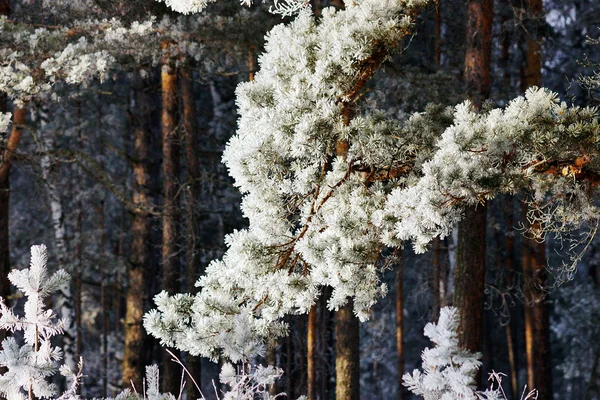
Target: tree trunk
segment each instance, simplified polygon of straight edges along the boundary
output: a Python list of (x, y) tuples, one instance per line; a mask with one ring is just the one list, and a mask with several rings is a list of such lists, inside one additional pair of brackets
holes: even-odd
[(319, 308), (320, 324), (319, 328), (320, 332), (320, 344), (319, 348), (320, 356), (319, 358), (321, 366), (319, 380), (319, 397), (321, 400), (325, 400), (329, 398), (328, 393), (333, 391), (329, 389), (331, 385), (330, 379), (331, 375), (330, 370), (330, 366), (332, 363), (332, 355), (330, 349), (334, 347), (332, 340), (333, 334), (332, 330), (334, 329), (333, 324), (332, 312), (327, 307), (327, 301), (329, 298), (331, 293), (331, 289), (326, 287), (327, 288), (323, 288), (323, 293), (320, 300)]
[(359, 333), (359, 321), (353, 312), (353, 302), (350, 298), (347, 304), (339, 309), (335, 314), (335, 327), (336, 375), (336, 400), (358, 400), (360, 397), (360, 387), (359, 382), (360, 378)]
[(136, 73), (131, 110), (131, 122), (133, 138), (132, 160), (133, 172), (132, 198), (137, 210), (132, 214), (131, 229), (131, 241), (127, 274), (128, 284), (126, 293), (125, 310), (124, 343), (124, 354), (122, 366), (123, 387), (128, 387), (132, 384), (139, 393), (142, 389), (142, 384), (144, 373), (144, 346), (145, 332), (142, 325), (145, 304), (148, 294), (148, 278), (146, 269), (150, 264), (150, 245), (151, 237), (149, 209), (150, 204), (149, 191), (150, 123), (150, 108), (149, 99), (138, 73)]
[[(188, 177), (185, 192), (185, 207), (186, 211), (185, 226), (186, 289), (187, 293), (198, 293), (195, 283), (204, 272), (201, 267), (199, 256), (199, 214), (197, 204), (200, 194), (200, 168), (198, 148), (198, 137), (202, 132), (197, 131), (196, 120), (196, 112), (193, 81), (193, 70), (187, 66), (180, 69), (180, 80), (183, 114), (183, 123), (185, 142), (185, 155)], [(201, 358), (187, 354), (186, 358), (187, 370), (199, 386), (201, 381)], [(193, 382), (188, 382), (187, 387), (188, 398), (193, 399), (199, 398), (200, 394)]]
[(317, 337), (318, 333), (317, 326), (317, 306), (313, 305), (310, 310), (308, 316), (307, 339), (307, 360), (308, 400), (316, 400), (317, 388), (317, 374), (316, 370), (317, 366)]
[[(19, 108), (14, 111), (13, 116), (13, 124), (8, 139), (6, 147), (2, 153), (2, 161), (0, 165), (0, 294), (8, 304), (11, 291), (10, 283), (7, 277), (10, 271), (9, 225), (10, 173), (13, 157), (22, 136), (26, 113), (24, 108)], [(2, 332), (0, 339), (6, 337), (5, 331)]]
[(396, 340), (398, 363), (397, 367), (398, 369), (398, 399), (401, 400), (407, 398), (405, 386), (404, 387), (402, 378), (405, 372), (404, 363), (404, 328), (403, 330), (404, 322), (403, 316), (404, 302), (403, 278), (404, 266), (404, 262), (402, 254), (402, 250), (398, 249), (397, 251), (398, 257), (396, 264)]
[[(546, 272), (546, 253), (545, 244), (529, 238), (524, 238), (522, 242), (523, 266), (523, 277), (525, 304), (525, 333), (528, 377), (528, 388), (538, 390), (538, 400), (547, 400), (552, 399), (552, 389), (549, 320), (549, 314), (545, 300)], [(543, 5), (542, 0), (530, 0), (525, 2), (527, 13), (526, 25), (527, 29), (526, 52), (524, 56), (525, 61), (522, 72), (521, 81), (521, 91), (525, 91), (530, 87), (541, 86), (541, 74), (542, 60), (541, 47), (542, 41), (540, 25), (543, 18)], [(543, 227), (534, 225), (534, 231)], [(527, 215), (527, 207), (523, 212)]]
[(439, 0), (434, 3), (435, 20), (434, 37), (434, 58), (436, 66), (439, 70), (441, 67), (442, 45), (442, 26), (441, 5)]
[[(506, 283), (509, 291), (514, 293), (515, 287), (515, 278), (516, 274), (515, 261), (515, 240), (514, 229), (513, 196), (508, 196), (505, 200), (504, 208), (505, 210), (506, 226), (508, 231), (505, 236), (505, 248), (506, 254), (503, 261), (506, 271), (507, 276)], [(510, 317), (505, 326), (505, 331), (507, 343), (507, 348), (509, 359), (511, 387), (511, 398), (516, 399), (519, 391), (518, 378), (517, 351), (516, 353), (517, 344), (516, 340), (517, 336), (514, 334), (517, 323), (517, 319), (520, 314), (516, 312), (515, 307), (508, 308), (508, 304), (506, 312)]]
[(459, 344), (463, 347), (474, 352), (482, 352), (484, 298), (486, 239), (486, 208), (481, 206), (476, 208), (471, 207), (466, 210), (464, 219), (459, 225), (459, 234), (457, 248), (457, 257), (455, 273), (455, 281), (454, 306), (460, 310)]
[[(467, 207), (463, 220), (459, 223), (458, 232), (458, 242), (456, 252), (456, 265), (454, 279), (454, 306), (458, 307), (460, 315), (459, 342), (461, 346), (471, 351), (482, 352), (484, 321), (483, 315), (484, 309), (485, 263), (486, 247), (486, 207), (480, 205)], [(465, 68), (464, 74), (467, 92), (475, 105), (479, 107), (490, 94), (490, 85), (491, 35), (493, 9), (491, 0), (468, 0), (467, 5), (467, 12)]]
[(489, 97), (491, 85), (491, 37), (493, 14), (493, 0), (467, 0), (467, 6), (466, 47), (464, 76), (466, 85), (467, 93), (474, 103), (479, 107)]
[[(179, 152), (177, 129), (177, 76), (175, 68), (170, 64), (171, 60), (166, 57), (161, 69), (162, 108), (161, 120), (162, 142), (163, 204), (162, 229), (162, 289), (173, 296), (180, 291), (179, 282), (180, 268), (177, 244), (178, 200)], [(177, 364), (171, 361), (171, 356), (163, 348), (162, 363), (163, 370), (162, 377), (163, 392), (173, 393), (176, 397), (179, 392), (180, 372)], [(163, 47), (168, 44), (163, 43)]]

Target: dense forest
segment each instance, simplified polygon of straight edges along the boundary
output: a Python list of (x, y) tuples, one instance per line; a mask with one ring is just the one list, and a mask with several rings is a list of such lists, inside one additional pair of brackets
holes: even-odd
[(0, 397), (9, 400), (111, 398), (118, 400), (265, 399), (522, 399), (600, 399), (600, 242), (598, 238), (600, 186), (600, 3), (591, 0), (241, 0), (0, 0)]

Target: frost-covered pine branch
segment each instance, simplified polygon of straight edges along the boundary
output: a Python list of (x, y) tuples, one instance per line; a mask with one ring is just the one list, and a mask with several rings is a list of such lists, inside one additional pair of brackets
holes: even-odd
[[(569, 229), (599, 215), (594, 203), (600, 178), (600, 163), (598, 117), (596, 109), (569, 107), (548, 90), (533, 88), (504, 108), (478, 112), (466, 101), (449, 111), (433, 106), (402, 121), (387, 119), (381, 111), (360, 109), (362, 87), (411, 30), (413, 18), (424, 1), (365, 0), (349, 3), (344, 11), (325, 9), (319, 21), (306, 9), (292, 23), (278, 25), (269, 33), (255, 81), (239, 84), (236, 94), (239, 111), (238, 130), (228, 144), (222, 158), (243, 195), (242, 209), (250, 228), (234, 232), (226, 238), (227, 251), (222, 260), (212, 262), (198, 284), (202, 289), (197, 296), (157, 296), (158, 309), (145, 316), (145, 328), (162, 342), (197, 355), (216, 357), (219, 350), (236, 361), (248, 356), (249, 349), (259, 350), (266, 337), (285, 335), (284, 315), (308, 312), (324, 285), (333, 288), (328, 307), (336, 310), (352, 296), (356, 315), (365, 320), (371, 307), (387, 290), (380, 280), (380, 257), (385, 246), (399, 247), (411, 239), (419, 252), (435, 237), (447, 235), (463, 215), (464, 207), (486, 201), (499, 194), (530, 190), (542, 211), (546, 199), (559, 206), (543, 217), (564, 224), (556, 229)], [(242, 322), (248, 347), (233, 333)], [(552, 225), (544, 223), (544, 229), (555, 229)]]
[[(164, 342), (193, 353), (214, 357), (219, 349), (224, 349), (227, 356), (240, 359), (239, 341), (229, 335), (242, 318), (251, 342), (263, 343), (265, 335), (279, 336), (287, 332), (281, 318), (288, 313), (308, 312), (323, 284), (334, 287), (330, 308), (337, 308), (347, 301), (348, 296), (355, 296), (356, 312), (365, 319), (368, 308), (384, 293), (375, 264), (380, 248), (378, 233), (369, 222), (373, 212), (383, 206), (389, 186), (384, 181), (365, 186), (363, 171), (368, 171), (369, 163), (377, 163), (382, 172), (404, 162), (410, 164), (421, 158), (412, 151), (390, 152), (382, 145), (394, 143), (394, 137), (414, 134), (427, 118), (419, 115), (406, 124), (385, 120), (378, 114), (364, 115), (347, 125), (344, 121), (365, 82), (411, 30), (414, 15), (426, 1), (367, 0), (349, 4), (345, 10), (325, 9), (318, 22), (309, 10), (303, 10), (292, 23), (278, 25), (267, 35), (266, 52), (259, 58), (260, 68), (253, 82), (242, 84), (236, 89), (240, 115), (238, 132), (225, 148), (224, 161), (244, 196), (242, 210), (250, 222), (250, 229), (233, 233), (226, 239), (229, 249), (223, 260), (212, 262), (200, 283), (203, 288), (198, 296), (167, 299), (164, 294), (156, 298), (160, 308), (145, 317), (145, 328)], [(335, 157), (336, 142), (352, 138), (347, 161)], [(224, 342), (234, 339), (231, 346)]]
[[(51, 345), (51, 338), (56, 335), (62, 333), (68, 321), (58, 319), (53, 311), (45, 309), (45, 299), (70, 280), (69, 275), (62, 269), (49, 276), (47, 270), (47, 251), (44, 245), (31, 247), (31, 266), (23, 270), (13, 270), (8, 277), (12, 284), (22, 291), (26, 299), (23, 316), (19, 316), (6, 306), (4, 299), (0, 299), (0, 329), (12, 331), (23, 331), (25, 343), (19, 344), (13, 336), (3, 340), (0, 355), (0, 365), (8, 370), (0, 377), (0, 393), (9, 400), (18, 400), (54, 397), (57, 393), (57, 387), (46, 380), (58, 371), (56, 364), (62, 357), (61, 349)], [(66, 376), (74, 377), (76, 386), (79, 376), (63, 366), (60, 372)], [(64, 394), (62, 398), (76, 398), (75, 390), (71, 389)]]

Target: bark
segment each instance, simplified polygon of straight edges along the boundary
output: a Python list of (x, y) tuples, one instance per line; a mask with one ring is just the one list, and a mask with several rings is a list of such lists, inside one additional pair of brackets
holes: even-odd
[[(459, 223), (458, 232), (458, 240), (456, 252), (456, 265), (454, 274), (454, 306), (458, 307), (460, 315), (459, 342), (462, 347), (474, 352), (482, 352), (484, 321), (484, 299), (486, 244), (486, 207), (480, 205), (467, 207), (463, 220)], [(493, 9), (491, 0), (468, 0), (467, 5), (467, 13), (465, 67), (464, 76), (468, 95), (476, 106), (481, 106), (482, 102), (489, 97), (490, 87), (491, 33)]]
[(145, 92), (140, 76), (136, 74), (131, 109), (131, 121), (133, 141), (132, 157), (133, 171), (132, 200), (138, 207), (138, 211), (132, 214), (131, 229), (131, 240), (127, 276), (128, 283), (125, 302), (124, 355), (122, 366), (123, 387), (130, 387), (132, 382), (138, 393), (142, 388), (142, 384), (144, 373), (144, 348), (145, 332), (142, 325), (145, 304), (148, 291), (148, 278), (146, 269), (150, 264), (150, 241), (151, 235), (150, 217), (147, 211), (150, 205), (149, 190), (149, 173), (150, 139), (149, 119), (150, 109), (148, 96)]
[(433, 277), (432, 287), (433, 295), (432, 321), (437, 322), (439, 315), (441, 307), (442, 300), (441, 263), (441, 241), (439, 237), (436, 237), (433, 241), (433, 261), (432, 259)]
[(396, 266), (396, 340), (398, 363), (398, 388), (397, 386), (398, 394), (398, 399), (400, 400), (408, 398), (402, 379), (405, 371), (404, 364), (404, 322), (403, 315), (404, 301), (403, 279), (404, 261), (402, 257), (402, 251), (398, 250), (399, 257)]
[[(545, 299), (546, 273), (546, 253), (545, 244), (529, 238), (525, 238), (522, 242), (524, 295), (525, 301), (525, 336), (526, 346), (528, 387), (538, 389), (538, 400), (545, 400), (552, 399), (552, 385), (550, 347), (549, 312)], [(521, 89), (524, 93), (531, 86), (541, 86), (541, 76), (542, 58), (541, 49), (542, 39), (540, 31), (540, 21), (543, 17), (543, 5), (542, 0), (529, 0), (524, 4), (527, 9), (528, 17), (526, 23), (528, 27), (526, 46), (525, 60), (521, 78)], [(534, 225), (534, 231), (543, 227)], [(528, 213), (525, 208), (524, 213)]]
[(521, 74), (521, 91), (524, 92), (529, 88), (534, 86), (541, 87), (541, 79), (542, 57), (541, 48), (542, 42), (541, 31), (541, 19), (543, 19), (543, 5), (542, 0), (525, 0), (524, 3), (528, 14), (526, 23), (528, 32), (526, 32), (526, 51), (524, 55), (525, 60)]
[(359, 384), (360, 374), (359, 361), (360, 363), (359, 350), (359, 321), (353, 312), (353, 301), (350, 299), (347, 304), (339, 309), (335, 315), (335, 335), (336, 339), (335, 343), (336, 359), (336, 400), (358, 400), (360, 397), (360, 388)]
[(475, 104), (479, 106), (489, 97), (491, 85), (491, 35), (493, 15), (493, 4), (492, 0), (467, 0), (467, 16), (466, 37), (467, 47), (465, 57), (465, 67), (464, 74), (467, 91), (469, 96)]
[[(185, 143), (185, 154), (188, 176), (185, 192), (185, 207), (186, 213), (185, 238), (186, 280), (187, 286), (185, 290), (189, 293), (198, 293), (195, 283), (199, 277), (204, 274), (200, 264), (199, 251), (199, 215), (196, 204), (200, 196), (200, 168), (198, 136), (205, 133), (198, 131), (196, 124), (196, 111), (193, 87), (193, 71), (189, 66), (180, 69), (180, 82), (183, 113), (183, 123)], [(187, 354), (186, 359), (187, 369), (195, 381), (199, 384), (201, 380), (201, 358)], [(188, 398), (196, 399), (201, 396), (194, 383), (188, 381), (187, 388)]]
[(332, 313), (327, 308), (327, 300), (330, 296), (330, 289), (324, 287), (322, 297), (321, 297), (319, 306), (320, 312), (319, 314), (320, 318), (320, 347), (320, 359), (321, 369), (319, 379), (319, 397), (323, 400), (328, 399), (328, 395), (330, 383), (330, 376), (331, 376), (329, 367), (331, 364), (331, 352), (328, 350), (333, 347), (330, 343), (332, 335), (330, 332), (332, 328)]
[[(9, 228), (10, 172), (12, 164), (12, 159), (22, 136), (26, 113), (24, 108), (20, 108), (15, 110), (13, 114), (13, 123), (12, 128), (8, 137), (7, 146), (2, 153), (2, 162), (0, 165), (0, 294), (8, 304), (11, 291), (10, 283), (7, 277), (10, 271)], [(5, 330), (0, 333), (0, 338), (4, 339), (6, 336)]]
[[(177, 76), (175, 68), (169, 64), (171, 60), (166, 59), (162, 66), (161, 71), (162, 108), (161, 119), (162, 143), (163, 203), (162, 232), (162, 289), (172, 295), (179, 292), (179, 279), (180, 269), (177, 245), (178, 201), (178, 192), (179, 156), (177, 128)], [(179, 369), (175, 363), (171, 361), (171, 357), (164, 348), (162, 354), (163, 379), (162, 386), (164, 392), (179, 393), (180, 373)]]
[(544, 243), (537, 243), (530, 240), (523, 240), (523, 271), (525, 306), (525, 336), (526, 344), (528, 387), (538, 389), (538, 400), (552, 399), (552, 392), (549, 319), (547, 305), (545, 301), (546, 261)]
[[(513, 204), (513, 197), (510, 196), (505, 199), (505, 212), (506, 224), (508, 231), (505, 237), (505, 249), (506, 253), (503, 262), (506, 269), (508, 290), (512, 292), (514, 291), (516, 271), (514, 254), (515, 246)], [(510, 370), (511, 392), (513, 399), (517, 398), (519, 389), (518, 380), (518, 371), (517, 358), (515, 349), (517, 346), (516, 340), (517, 336), (514, 334), (519, 314), (515, 312), (514, 307), (506, 311), (510, 316), (505, 326), (505, 332), (506, 336)]]
[(459, 342), (461, 346), (473, 352), (482, 352), (482, 344), (484, 320), (483, 316), (484, 304), (485, 265), (486, 245), (486, 208), (481, 206), (476, 208), (471, 207), (466, 210), (464, 219), (459, 225), (459, 234), (456, 252), (457, 257), (454, 282), (455, 286), (454, 301), (454, 306), (460, 310)]
[(308, 316), (307, 339), (307, 369), (308, 391), (307, 395), (309, 400), (316, 400), (317, 388), (317, 370), (316, 372), (317, 364), (317, 337), (318, 333), (317, 326), (317, 306), (313, 305), (310, 310)]
[(435, 18), (434, 41), (434, 57), (435, 63), (438, 69), (441, 67), (442, 45), (442, 38), (441, 33), (442, 29), (441, 5), (439, 0), (434, 3), (435, 13)]
[[(108, 360), (109, 356), (108, 347), (109, 323), (110, 323), (109, 316), (110, 308), (108, 298), (108, 275), (106, 272), (105, 255), (106, 245), (105, 216), (104, 206), (105, 202), (105, 194), (103, 190), (96, 209), (98, 221), (99, 241), (99, 259), (98, 264), (101, 274), (101, 297), (102, 319), (102, 365), (101, 369), (102, 373), (102, 380), (104, 397), (108, 397)], [(102, 135), (100, 138), (100, 159), (99, 166), (104, 171), (104, 141)], [(101, 115), (99, 115), (97, 120), (101, 121)]]

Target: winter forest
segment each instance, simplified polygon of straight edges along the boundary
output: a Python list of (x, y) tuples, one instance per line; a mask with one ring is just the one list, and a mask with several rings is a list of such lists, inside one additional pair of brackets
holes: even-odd
[(0, 398), (11, 400), (59, 399), (172, 400), (336, 399), (515, 400), (600, 400), (600, 181), (600, 3), (593, 0), (241, 0), (31, 0), (0, 0)]

